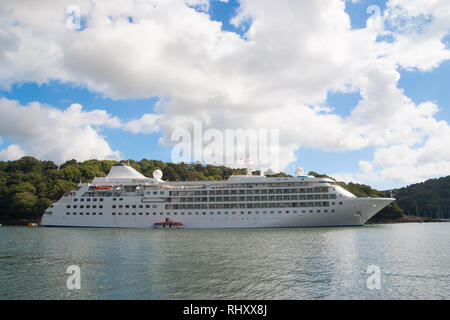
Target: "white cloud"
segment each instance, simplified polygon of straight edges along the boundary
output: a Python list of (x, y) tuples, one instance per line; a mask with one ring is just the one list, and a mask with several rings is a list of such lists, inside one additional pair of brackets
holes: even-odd
[(11, 145), (5, 150), (1, 151), (0, 157), (9, 160), (17, 159), (26, 154), (35, 156), (41, 159), (53, 160), (58, 163), (74, 158), (81, 161), (94, 158), (103, 159), (119, 159), (120, 155), (119, 151), (113, 151), (105, 140), (99, 133), (101, 127), (117, 127), (121, 125), (118, 119), (109, 115), (104, 110), (83, 111), (81, 105), (73, 104), (64, 111), (35, 102), (22, 106), (16, 101), (1, 98), (0, 103), (0, 135), (18, 144)]
[(450, 3), (445, 0), (432, 0), (428, 1), (412, 0), (389, 0), (387, 4), (388, 10), (385, 11), (384, 16), (385, 24), (392, 29), (396, 40), (390, 47), (389, 55), (396, 63), (405, 68), (412, 69), (417, 68), (424, 71), (428, 71), (438, 66), (443, 61), (450, 59), (450, 51), (442, 41), (445, 36), (450, 32)]
[(443, 122), (440, 122), (433, 126), (433, 131), (421, 146), (416, 146), (394, 145), (379, 149), (375, 152), (372, 164), (379, 173), (379, 180), (386, 181), (395, 181), (408, 184), (423, 181), (429, 178), (450, 174), (450, 149), (447, 147), (450, 146), (450, 129), (448, 125)]
[[(284, 167), (295, 160), (295, 152), (300, 146), (331, 150), (353, 150), (371, 146), (376, 148), (373, 161), (360, 163), (360, 176), (375, 180), (392, 179), (398, 183), (432, 174), (449, 174), (446, 170), (450, 157), (445, 153), (437, 160), (433, 157), (435, 139), (447, 143), (440, 133), (448, 130), (448, 124), (434, 119), (438, 106), (430, 101), (416, 106), (398, 87), (399, 67), (431, 70), (450, 57), (449, 51), (441, 40), (450, 30), (450, 4), (445, 0), (423, 1), (390, 0), (383, 16), (368, 20), (367, 28), (352, 31), (349, 17), (345, 11), (345, 1), (336, 0), (298, 1), (241, 1), (238, 13), (231, 22), (238, 26), (244, 21), (252, 21), (244, 38), (234, 33), (222, 31), (220, 22), (211, 20), (207, 13), (196, 11), (185, 4), (207, 8), (209, 2), (203, 0), (189, 1), (99, 1), (94, 4), (87, 0), (76, 2), (87, 22), (84, 30), (78, 32), (65, 28), (65, 8), (74, 1), (19, 1), (4, 1), (0, 6), (0, 60), (1, 64), (0, 85), (4, 87), (23, 81), (45, 82), (51, 79), (80, 83), (114, 98), (139, 98), (157, 96), (165, 100), (154, 112), (123, 124), (122, 129), (135, 133), (152, 133), (160, 129), (164, 135), (160, 142), (169, 146), (171, 133), (178, 128), (192, 129), (194, 120), (202, 120), (206, 129), (260, 128), (280, 130), (280, 165)], [(346, 92), (350, 89), (360, 91), (362, 99), (347, 118), (321, 108), (330, 90)], [(72, 115), (77, 117), (75, 129), (94, 136), (94, 140), (103, 145), (99, 152), (103, 157), (115, 154), (93, 126), (120, 126), (119, 122), (104, 114), (99, 123), (93, 123), (89, 114), (78, 109)], [(26, 131), (23, 127), (30, 120), (25, 120), (3, 132)], [(81, 146), (67, 154), (61, 151), (48, 153), (62, 158), (82, 151)], [(396, 41), (389, 43), (376, 41), (378, 36), (390, 34)], [(418, 170), (393, 170), (405, 164)], [(407, 163), (399, 162), (394, 154)], [(27, 151), (31, 148), (19, 143)], [(127, 18), (133, 16), (133, 24)]]
[(333, 176), (346, 182), (350, 181), (369, 184), (378, 186), (400, 186), (424, 181), (428, 179), (442, 176), (450, 174), (450, 148), (450, 128), (445, 122), (441, 121), (429, 126), (434, 132), (429, 132), (429, 136), (419, 145), (397, 144), (380, 147), (375, 151), (372, 161), (359, 161), (360, 173), (338, 173)]
[(25, 155), (24, 151), (17, 145), (9, 145), (6, 149), (0, 150), (0, 160), (6, 161), (19, 159)]
[(158, 126), (158, 122), (160, 118), (160, 116), (159, 115), (151, 114), (145, 114), (139, 119), (132, 120), (123, 124), (123, 129), (127, 131), (129, 131), (133, 133), (140, 133), (147, 134), (156, 132), (160, 130)]

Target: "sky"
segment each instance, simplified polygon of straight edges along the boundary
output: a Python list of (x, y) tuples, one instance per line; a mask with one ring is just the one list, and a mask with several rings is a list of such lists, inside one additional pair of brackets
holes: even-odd
[[(450, 60), (450, 2), (446, 0), (319, 0), (315, 1), (283, 0), (129, 0), (95, 1), (91, 0), (21, 1), (0, 1), (0, 161), (14, 160), (26, 155), (60, 164), (71, 159), (151, 159), (174, 162), (179, 160), (177, 137), (191, 136), (191, 153), (182, 153), (183, 159), (223, 165), (230, 148), (242, 148), (243, 141), (226, 139), (226, 131), (276, 133), (276, 139), (264, 141), (269, 150), (266, 157), (254, 160), (256, 168), (281, 170), (294, 175), (296, 168), (328, 174), (340, 180), (367, 184), (383, 190), (407, 185), (450, 174)], [(232, 166), (243, 167), (245, 156), (237, 151)], [(201, 143), (194, 139), (198, 122), (202, 129)]]

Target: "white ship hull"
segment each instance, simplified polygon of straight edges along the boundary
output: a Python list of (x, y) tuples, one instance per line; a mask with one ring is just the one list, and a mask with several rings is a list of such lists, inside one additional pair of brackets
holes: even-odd
[[(243, 214), (239, 211), (219, 214), (215, 211), (207, 211), (205, 215), (201, 212), (194, 212), (190, 215), (169, 215), (174, 221), (181, 222), (184, 228), (259, 228), (316, 227), (351, 226), (362, 226), (369, 219), (379, 211), (394, 200), (390, 198), (357, 198), (342, 201), (342, 205), (337, 205), (335, 211), (317, 212), (317, 208), (303, 208), (295, 210), (283, 208), (268, 210), (264, 214), (261, 209), (246, 210)], [(77, 216), (62, 214), (42, 217), (41, 225), (59, 227), (92, 227), (115, 228), (153, 228), (155, 223), (161, 222), (168, 217), (167, 213), (153, 215), (151, 212), (148, 216), (144, 210), (140, 216), (138, 212), (120, 216), (116, 215), (112, 216), (112, 211), (105, 210), (101, 215)], [(60, 212), (65, 212), (64, 204), (60, 203)], [(58, 206), (53, 209), (58, 211)]]
[(331, 179), (306, 176), (275, 178), (262, 176), (232, 176), (228, 181), (209, 181), (165, 182), (160, 179), (160, 174), (154, 179), (145, 177), (130, 167), (116, 164), (106, 178), (95, 178), (92, 183), (80, 184), (77, 189), (67, 194), (45, 211), (40, 225), (48, 226), (71, 227), (144, 228), (238, 228), (322, 227), (335, 226), (360, 226), (395, 199), (391, 198), (359, 198), (342, 188)]

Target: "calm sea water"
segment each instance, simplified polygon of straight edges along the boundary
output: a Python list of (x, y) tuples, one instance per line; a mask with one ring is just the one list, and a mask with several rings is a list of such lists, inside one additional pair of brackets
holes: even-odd
[[(0, 299), (450, 299), (450, 223), (396, 224), (346, 228), (219, 230), (146, 230), (124, 229), (58, 228), (0, 227)], [(67, 289), (67, 269), (72, 264), (80, 267), (81, 289)], [(371, 264), (380, 267), (380, 289), (368, 289), (367, 278), (375, 275), (366, 271)]]

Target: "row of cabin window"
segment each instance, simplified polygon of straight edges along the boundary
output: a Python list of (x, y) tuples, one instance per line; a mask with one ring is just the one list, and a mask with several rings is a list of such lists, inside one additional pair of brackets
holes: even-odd
[[(215, 209), (252, 208), (282, 208), (314, 207), (330, 207), (330, 202), (297, 202), (295, 203), (257, 203), (219, 204), (194, 204), (196, 205), (188, 204), (168, 204), (164, 207), (169, 210), (174, 209)], [(335, 205), (335, 202), (332, 202), (331, 205)], [(342, 201), (338, 203), (342, 206)]]
[[(145, 194), (148, 195), (157, 195), (158, 193), (158, 191), (146, 191)], [(162, 195), (164, 194), (164, 191), (161, 191), (159, 192), (161, 196)]]
[[(328, 193), (329, 187), (316, 187), (314, 188), (305, 188), (283, 189), (270, 189), (266, 188), (262, 189), (240, 190), (221, 190), (199, 191), (170, 191), (170, 196), (181, 196), (208, 195), (206, 194), (213, 195), (228, 195), (251, 194), (280, 194), (303, 193)], [(332, 190), (336, 190), (333, 187)]]
[[(129, 215), (129, 212), (125, 212), (124, 215)], [(147, 216), (151, 214), (148, 212), (146, 212), (145, 215), (147, 215)], [(120, 213), (117, 213), (117, 215), (122, 215), (122, 212), (118, 212)], [(143, 213), (141, 212), (139, 212), (138, 215), (143, 215)], [(116, 215), (116, 212), (112, 212), (112, 215)], [(136, 212), (134, 212), (130, 215), (136, 215)], [(153, 215), (156, 215), (156, 213), (153, 213)]]
[[(73, 205), (72, 208), (76, 208), (79, 206), (77, 205)], [(90, 205), (86, 205), (86, 208), (91, 208), (91, 206)], [(92, 208), (97, 208), (97, 206), (96, 205), (92, 205)], [(80, 205), (79, 208), (84, 208), (84, 205)], [(67, 208), (71, 208), (71, 205), (67, 205)], [(103, 208), (103, 205), (99, 205), (99, 208)]]
[[(91, 198), (80, 198), (81, 203), (82, 202), (87, 201), (85, 202), (90, 202), (91, 200)], [(73, 200), (74, 202), (78, 202), (78, 198), (74, 198)], [(95, 202), (97, 201), (97, 198), (92, 198), (92, 201)], [(98, 201), (102, 202), (103, 200), (103, 198), (99, 198)], [(113, 201), (115, 201), (118, 199), (116, 198), (112, 198)], [(123, 201), (123, 198), (119, 198), (119, 201)]]
[[(302, 211), (298, 210), (293, 210), (292, 213), (294, 214), (301, 213), (305, 213), (308, 211), (313, 214), (314, 210), (301, 210)], [(129, 215), (129, 212), (123, 212), (125, 213), (119, 212), (120, 213), (112, 212), (112, 215)], [(259, 214), (260, 212), (258, 211), (254, 212), (248, 211), (247, 214)], [(210, 216), (215, 214), (219, 215), (222, 213), (220, 212), (210, 212)], [(280, 210), (277, 211), (278, 215), (284, 213)], [(260, 213), (263, 214), (268, 214), (267, 210)], [(166, 212), (167, 217), (168, 216), (172, 214), (169, 212)], [(178, 213), (173, 211), (172, 215), (177, 215)], [(188, 211), (187, 215), (192, 215), (193, 213)], [(328, 210), (326, 209), (322, 211), (327, 214)], [(288, 210), (284, 212), (289, 215), (290, 211)], [(275, 214), (275, 211), (270, 211), (270, 214)], [(158, 215), (156, 214), (158, 213), (154, 212), (152, 214), (153, 216)], [(222, 214), (228, 215), (229, 213), (230, 212), (225, 212)], [(335, 213), (335, 209), (331, 209), (330, 211)], [(321, 210), (316, 210), (317, 214), (321, 212)], [(245, 214), (245, 212), (241, 210), (240, 214)], [(143, 215), (143, 213), (139, 211), (138, 215)], [(150, 215), (150, 213), (146, 211), (145, 215)], [(164, 213), (160, 211), (159, 215), (164, 215)], [(206, 215), (207, 213), (202, 211), (202, 215)], [(194, 212), (195, 215), (199, 215), (199, 212)], [(130, 215), (136, 215), (135, 211)], [(179, 214), (183, 215), (186, 213), (182, 212)], [(231, 214), (236, 214), (236, 212), (231, 212)]]
[[(90, 202), (91, 200), (91, 198), (80, 198), (80, 202), (85, 202), (83, 201)], [(97, 202), (97, 198), (92, 198), (92, 202)], [(101, 202), (103, 201), (103, 198), (98, 198), (98, 201)], [(78, 201), (78, 198), (74, 198), (73, 201), (76, 202)]]
[[(84, 212), (78, 212), (78, 215), (97, 215), (97, 213), (95, 212), (89, 213), (91, 212), (82, 213)], [(104, 214), (101, 212), (99, 212), (98, 215), (100, 215), (100, 216)], [(74, 212), (71, 214), (76, 215), (77, 215), (77, 212)], [(66, 212), (66, 215), (70, 215), (70, 212)]]
[[(122, 207), (129, 208), (130, 208), (130, 205), (119, 205), (118, 204), (118, 208), (124, 208)], [(136, 205), (131, 205), (131, 208), (135, 208), (138, 206)], [(145, 205), (145, 208), (150, 208), (150, 205)], [(157, 205), (152, 205), (152, 208), (157, 208)], [(116, 208), (117, 206), (117, 205), (112, 205), (112, 208)], [(142, 208), (143, 208), (143, 205), (140, 205), (137, 207)]]
[[(302, 188), (276, 189), (259, 187), (264, 189), (238, 190), (221, 190), (199, 191), (170, 191), (169, 195), (176, 196), (181, 196), (185, 195), (189, 196), (194, 195), (207, 195), (208, 193), (211, 195), (221, 195), (244, 194), (271, 194), (294, 193), (327, 193), (330, 187), (322, 187)], [(147, 196), (149, 194), (157, 195), (159, 193), (156, 191), (146, 191)], [(86, 201), (91, 201), (90, 198), (80, 198), (81, 203), (86, 199)], [(93, 198), (92, 201), (97, 201), (97, 198)], [(160, 191), (161, 196), (165, 191)], [(78, 202), (78, 197), (73, 200)], [(103, 198), (99, 198), (99, 201), (103, 201)], [(111, 199), (116, 202), (117, 198), (116, 198)], [(123, 201), (123, 198), (119, 198), (119, 201)], [(109, 197), (113, 194), (108, 194)], [(333, 187), (332, 190), (336, 190)]]
[(176, 198), (172, 199), (172, 202), (220, 202), (229, 201), (233, 202), (242, 201), (266, 201), (289, 200), (309, 200), (336, 199), (336, 194), (318, 194), (314, 195), (295, 195), (263, 196), (238, 196), (216, 197), (186, 197)]
[[(316, 187), (314, 188), (307, 188), (285, 189), (267, 189), (237, 190), (210, 190), (209, 195), (229, 195), (252, 194), (276, 194), (299, 193), (328, 193), (328, 187)], [(208, 192), (209, 191), (170, 191), (170, 196), (195, 196), (208, 195)], [(91, 198), (80, 198), (80, 202), (90, 202)], [(92, 198), (93, 202), (97, 202), (97, 198)], [(77, 202), (79, 198), (74, 198), (74, 201)], [(103, 198), (99, 198), (98, 201), (103, 201)], [(159, 194), (165, 194), (162, 190)], [(116, 202), (117, 198), (116, 198), (111, 199)], [(123, 201), (123, 198), (119, 198), (119, 201)], [(330, 195), (330, 197), (335, 196), (336, 195)], [(148, 191), (146, 194), (150, 194)], [(153, 194), (157, 194), (155, 191)], [(335, 188), (332, 189), (335, 190)]]
[[(262, 183), (249, 183), (227, 184), (214, 184), (208, 185), (212, 189), (240, 189), (273, 188), (321, 188), (316, 185), (318, 184), (326, 184), (322, 188), (330, 187), (329, 182), (316, 182), (313, 184), (305, 182), (281, 182), (283, 183), (275, 182), (266, 182)], [(208, 186), (205, 185), (178, 185), (175, 187), (186, 189), (196, 189), (195, 192), (199, 189), (204, 189)]]
[[(283, 203), (280, 204), (276, 203), (270, 204), (234, 204), (214, 205), (187, 205), (186, 209), (194, 209), (223, 208), (217, 206), (232, 206), (236, 208), (253, 208), (257, 205), (260, 207), (262, 205), (268, 207), (282, 207), (288, 205), (291, 207), (294, 206), (289, 204)], [(297, 206), (329, 206), (329, 202), (310, 202), (308, 203), (301, 203), (306, 205), (299, 205), (300, 203), (297, 203)], [(182, 205), (166, 205), (166, 209), (174, 208), (175, 209), (181, 209), (185, 207)], [(125, 205), (125, 208), (130, 208), (130, 205)], [(131, 205), (131, 208), (136, 208), (136, 205)], [(145, 205), (145, 208), (150, 208), (150, 205)], [(152, 208), (156, 208), (158, 205), (152, 205)], [(84, 208), (84, 205), (80, 205), (80, 209)], [(72, 208), (77, 208), (77, 205), (73, 205)], [(123, 205), (119, 205), (118, 208), (123, 208)], [(67, 205), (67, 208), (71, 208), (71, 205)], [(90, 205), (86, 205), (86, 208), (90, 208)], [(96, 208), (96, 205), (92, 205), (92, 208)], [(99, 205), (99, 208), (103, 208), (103, 205)], [(112, 205), (112, 208), (116, 208), (116, 205)], [(139, 205), (139, 208), (143, 208), (143, 205)], [(342, 202), (339, 202), (339, 205), (342, 205)], [(332, 202), (332, 206), (336, 203)]]

